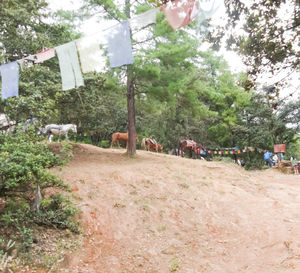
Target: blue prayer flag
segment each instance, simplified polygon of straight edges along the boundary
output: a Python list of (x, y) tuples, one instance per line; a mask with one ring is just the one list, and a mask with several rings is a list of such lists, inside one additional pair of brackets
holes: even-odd
[(17, 62), (10, 62), (12, 63), (5, 64), (0, 66), (0, 71), (2, 80), (2, 84), (1, 97), (3, 101), (7, 98), (11, 97), (18, 96), (19, 78), (19, 67)]
[(108, 55), (110, 63), (110, 67), (115, 68), (113, 67), (117, 67), (128, 64), (133, 64), (134, 60), (133, 56), (132, 49), (130, 34), (129, 22), (126, 20), (115, 26), (110, 32), (108, 36)]

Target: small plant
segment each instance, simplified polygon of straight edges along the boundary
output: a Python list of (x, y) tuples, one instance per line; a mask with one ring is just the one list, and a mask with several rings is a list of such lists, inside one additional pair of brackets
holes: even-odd
[[(13, 272), (10, 268), (10, 263), (11, 263), (13, 259), (11, 255), (10, 257), (8, 254), (8, 251), (15, 245), (15, 241), (9, 240), (6, 246), (6, 249), (4, 250), (0, 250), (0, 272)], [(3, 238), (1, 238), (1, 243), (3, 243)]]
[(109, 148), (110, 146), (110, 141), (108, 140), (103, 140), (101, 141), (99, 146), (103, 148)]
[(190, 186), (186, 183), (182, 183), (178, 184), (179, 186), (185, 189), (188, 189), (189, 187)]
[(179, 261), (176, 259), (174, 259), (171, 264), (170, 269), (171, 272), (174, 272), (178, 270), (179, 268)]
[(28, 250), (31, 246), (33, 242), (33, 239), (32, 234), (33, 230), (29, 228), (26, 228), (24, 225), (21, 231), (22, 248), (24, 251)]

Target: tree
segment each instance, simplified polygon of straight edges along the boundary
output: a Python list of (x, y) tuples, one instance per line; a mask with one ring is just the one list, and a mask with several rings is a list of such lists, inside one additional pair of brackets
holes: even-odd
[(270, 105), (264, 93), (253, 92), (251, 96), (251, 100), (248, 106), (243, 109), (238, 116), (238, 121), (234, 129), (236, 141), (240, 146), (251, 146), (272, 149), (274, 144), (278, 144), (283, 143), (287, 144), (295, 142), (295, 136), (299, 130), (299, 100), (285, 104), (282, 100), (279, 104), (277, 110), (272, 109), (274, 108)]
[[(79, 35), (66, 23), (55, 24), (56, 23), (49, 23), (49, 16), (52, 17), (47, 8), (47, 2), (43, 0), (28, 0), (20, 2), (9, 0), (1, 3), (0, 18), (2, 23), (0, 27), (0, 63), (8, 63), (36, 53), (46, 48), (56, 46), (74, 39)], [(20, 121), (25, 120), (33, 116), (44, 123), (57, 119), (59, 113), (55, 108), (56, 92), (61, 89), (60, 76), (59, 68), (57, 59), (53, 58), (45, 63), (33, 66), (28, 68), (24, 67), (20, 70), (19, 97), (15, 98), (9, 98), (0, 102), (0, 111), (6, 113), (13, 120)]]
[[(292, 72), (299, 71), (300, 57), (298, 48), (300, 35), (299, 2), (291, 0), (276, 0), (270, 1), (260, 0), (244, 1), (240, 0), (236, 1), (228, 0), (225, 3), (229, 21), (225, 24), (229, 32), (227, 43), (228, 48), (235, 50), (242, 56), (243, 62), (247, 65), (249, 74), (254, 82), (260, 76), (267, 73), (278, 77), (275, 87), (281, 86)], [(219, 37), (225, 33), (220, 31), (217, 36), (212, 35), (213, 41), (219, 41)]]

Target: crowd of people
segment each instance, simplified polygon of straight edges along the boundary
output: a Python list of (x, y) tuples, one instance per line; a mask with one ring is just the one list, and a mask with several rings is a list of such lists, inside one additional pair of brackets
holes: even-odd
[[(284, 159), (284, 154), (282, 153), (277, 154), (275, 153), (274, 155), (270, 152), (268, 150), (264, 150), (264, 160), (269, 167), (275, 166), (280, 161)], [(294, 174), (299, 174), (298, 169), (298, 162), (297, 158), (293, 155), (290, 159), (291, 165), (294, 172)]]

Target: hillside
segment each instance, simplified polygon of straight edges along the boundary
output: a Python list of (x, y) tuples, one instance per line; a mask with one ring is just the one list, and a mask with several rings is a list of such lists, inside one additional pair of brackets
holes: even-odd
[(74, 202), (82, 209), (83, 232), (84, 241), (82, 247), (67, 256), (58, 272), (120, 273), (147, 272), (180, 272), (185, 273), (208, 272), (273, 272), (299, 272), (300, 268), (300, 183), (299, 176), (281, 174), (275, 170), (248, 172), (234, 164), (185, 159), (173, 156), (142, 151), (137, 151), (137, 157), (133, 159), (126, 158), (124, 149), (104, 149), (89, 145), (75, 145), (74, 158), (61, 170), (54, 168), (54, 172), (73, 188)]

